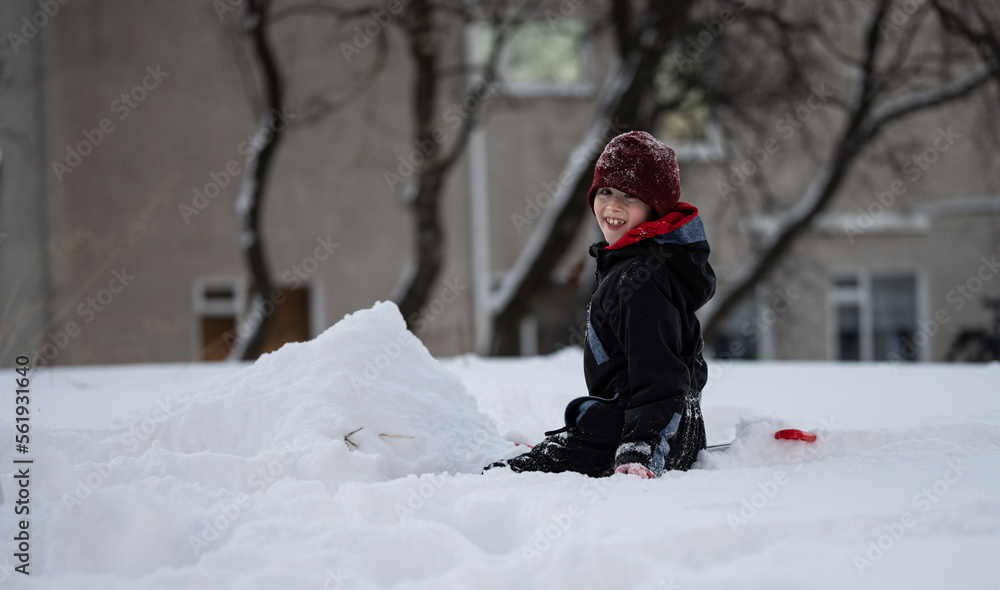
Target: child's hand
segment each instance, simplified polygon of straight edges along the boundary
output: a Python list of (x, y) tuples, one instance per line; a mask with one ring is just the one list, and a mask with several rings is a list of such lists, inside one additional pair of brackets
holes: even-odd
[(614, 474), (628, 474), (635, 475), (643, 479), (655, 479), (656, 477), (648, 468), (638, 463), (629, 463), (618, 466), (615, 470)]

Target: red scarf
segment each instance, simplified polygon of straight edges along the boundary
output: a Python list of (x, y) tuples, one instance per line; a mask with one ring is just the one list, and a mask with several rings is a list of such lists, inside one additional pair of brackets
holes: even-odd
[(645, 239), (659, 235), (669, 234), (688, 223), (698, 215), (698, 209), (694, 206), (680, 201), (675, 208), (659, 219), (643, 223), (629, 231), (613, 245), (609, 245), (606, 249), (619, 249)]

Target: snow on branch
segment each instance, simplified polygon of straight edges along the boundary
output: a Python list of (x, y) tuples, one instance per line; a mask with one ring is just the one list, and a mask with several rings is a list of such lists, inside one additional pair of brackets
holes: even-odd
[(874, 111), (866, 126), (869, 134), (874, 134), (880, 127), (894, 120), (919, 110), (939, 105), (967, 94), (987, 81), (994, 75), (1000, 71), (1000, 62), (994, 61), (970, 74), (936, 88), (910, 94), (902, 97), (883, 105)]
[(885, 125), (921, 110), (944, 104), (961, 97), (984, 84), (1000, 70), (1000, 64), (994, 59), (988, 60), (986, 65), (962, 77), (932, 89), (912, 93), (875, 106), (881, 87), (874, 83), (878, 77), (888, 74), (876, 69), (876, 54), (883, 37), (879, 29), (890, 3), (883, 0), (875, 10), (865, 35), (865, 43), (859, 52), (859, 66), (853, 82), (848, 103), (848, 120), (838, 140), (817, 174), (799, 199), (778, 221), (773, 232), (766, 236), (758, 254), (729, 277), (729, 286), (711, 309), (706, 309), (703, 321), (706, 340), (713, 340), (723, 320), (765, 277), (833, 199), (859, 153), (871, 142)]
[(558, 189), (551, 202), (546, 206), (538, 220), (538, 224), (512, 268), (506, 273), (491, 296), (489, 307), (491, 315), (495, 316), (507, 309), (511, 302), (528, 281), (528, 277), (536, 267), (538, 254), (546, 250), (546, 243), (554, 233), (553, 228), (564, 215), (572, 200), (577, 194), (576, 190), (581, 178), (591, 171), (591, 166), (603, 147), (609, 129), (614, 127), (609, 118), (610, 112), (621, 100), (637, 71), (638, 60), (632, 59), (612, 73), (610, 81), (602, 90), (597, 102), (601, 105), (600, 114), (591, 124), (583, 139), (570, 155), (561, 175)]

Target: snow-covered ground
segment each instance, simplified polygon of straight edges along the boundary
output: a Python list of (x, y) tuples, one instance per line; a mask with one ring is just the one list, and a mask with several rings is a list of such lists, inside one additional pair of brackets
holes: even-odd
[[(695, 469), (648, 482), (628, 475), (594, 480), (578, 474), (514, 474), (504, 469), (480, 475), (482, 464), (519, 451), (509, 440), (530, 442), (560, 424), (565, 401), (585, 393), (580, 350), (567, 350), (550, 357), (508, 360), (465, 357), (436, 361), (406, 330), (395, 306), (383, 303), (352, 315), (311, 342), (289, 345), (251, 365), (161, 365), (43, 369), (31, 374), (31, 453), (14, 453), (13, 394), (0, 409), (0, 480), (5, 501), (0, 508), (0, 586), (63, 589), (295, 588), (300, 589), (428, 588), (616, 588), (762, 588), (999, 588), (1000, 573), (1000, 366), (747, 363), (711, 364), (711, 379), (703, 398), (710, 444), (738, 438), (728, 453), (703, 453)], [(30, 457), (30, 578), (15, 571), (19, 484), (13, 460)], [(820, 436), (814, 444), (773, 440), (773, 431), (785, 427), (809, 428)], [(12, 393), (16, 374), (0, 370), (0, 384)]]

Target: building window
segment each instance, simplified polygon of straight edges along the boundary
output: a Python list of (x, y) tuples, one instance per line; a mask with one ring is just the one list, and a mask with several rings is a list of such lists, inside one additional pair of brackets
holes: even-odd
[(232, 336), (235, 332), (236, 319), (242, 315), (246, 302), (246, 283), (242, 278), (236, 277), (201, 277), (196, 280), (193, 289), (193, 306), (196, 319), (196, 349), (197, 359), (206, 361), (226, 359), (232, 344)]
[(748, 297), (724, 319), (712, 347), (712, 357), (721, 360), (753, 360), (761, 358), (760, 349), (762, 332), (755, 325), (754, 319), (756, 315), (757, 306), (755, 298)]
[(839, 273), (832, 277), (830, 298), (834, 339), (832, 356), (838, 361), (917, 361), (921, 355), (921, 349), (914, 344), (918, 318), (918, 278), (913, 272), (891, 273), (874, 273), (864, 270)]
[[(230, 353), (249, 298), (246, 281), (236, 277), (203, 277), (196, 280), (193, 290), (193, 302), (197, 325), (197, 356), (199, 360), (210, 361), (225, 360)], [(307, 285), (296, 288), (278, 288), (273, 291), (273, 301), (263, 310), (271, 315), (271, 326), (262, 350), (264, 353), (276, 350), (286, 343), (308, 340), (311, 336), (311, 312), (310, 289)]]
[[(505, 94), (524, 96), (590, 96), (594, 90), (592, 76), (593, 48), (587, 34), (587, 29), (583, 20), (566, 18), (523, 22), (514, 28), (505, 36), (505, 44), (498, 58), (497, 77), (500, 83), (499, 90)], [(491, 25), (481, 24), (472, 29), (469, 38), (469, 48), (474, 64), (483, 65), (492, 52), (496, 39), (496, 29)]]
[(693, 59), (681, 59), (676, 55), (667, 55), (656, 73), (655, 83), (656, 97), (661, 109), (655, 124), (655, 133), (659, 139), (674, 149), (680, 161), (721, 161), (724, 156), (720, 126), (712, 120), (710, 108), (703, 92), (696, 82), (703, 74), (702, 61)]

